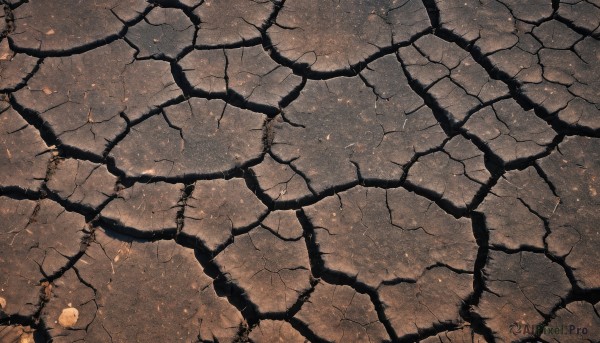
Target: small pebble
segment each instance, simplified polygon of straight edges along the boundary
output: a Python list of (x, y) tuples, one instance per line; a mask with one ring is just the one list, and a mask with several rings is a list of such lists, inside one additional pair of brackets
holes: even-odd
[(77, 322), (79, 314), (78, 310), (75, 308), (69, 307), (64, 309), (63, 308), (62, 312), (59, 317), (58, 321), (60, 325), (66, 328), (70, 328), (74, 326)]

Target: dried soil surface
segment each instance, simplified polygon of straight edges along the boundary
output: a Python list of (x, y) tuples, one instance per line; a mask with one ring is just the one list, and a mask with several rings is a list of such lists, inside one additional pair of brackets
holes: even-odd
[(0, 0), (0, 342), (600, 342), (600, 2), (596, 0), (333, 0)]

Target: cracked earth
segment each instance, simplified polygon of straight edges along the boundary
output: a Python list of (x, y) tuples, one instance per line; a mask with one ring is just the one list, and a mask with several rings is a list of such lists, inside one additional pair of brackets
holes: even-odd
[(333, 1), (301, 0), (0, 0), (0, 342), (600, 342), (600, 1), (596, 0), (355, 0)]

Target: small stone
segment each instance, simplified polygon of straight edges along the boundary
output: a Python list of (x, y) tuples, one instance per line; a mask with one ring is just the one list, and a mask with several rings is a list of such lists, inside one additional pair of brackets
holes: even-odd
[(33, 336), (35, 330), (28, 326), (14, 325), (0, 326), (0, 342), (21, 343), (35, 343)]
[(35, 343), (33, 332), (23, 332), (23, 333), (20, 337), (19, 343)]
[(0, 298), (0, 309), (4, 309), (6, 308), (7, 302), (5, 298), (1, 297)]
[(63, 309), (61, 314), (59, 317), (58, 321), (60, 325), (66, 328), (68, 328), (72, 327), (76, 324), (79, 317), (79, 311), (75, 308), (69, 307), (64, 309)]

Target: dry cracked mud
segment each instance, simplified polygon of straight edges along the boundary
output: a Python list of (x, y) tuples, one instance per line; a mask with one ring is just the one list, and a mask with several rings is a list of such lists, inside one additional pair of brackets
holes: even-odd
[(600, 342), (600, 2), (596, 0), (355, 0), (333, 1), (303, 0), (0, 0), (0, 342), (472, 342)]

